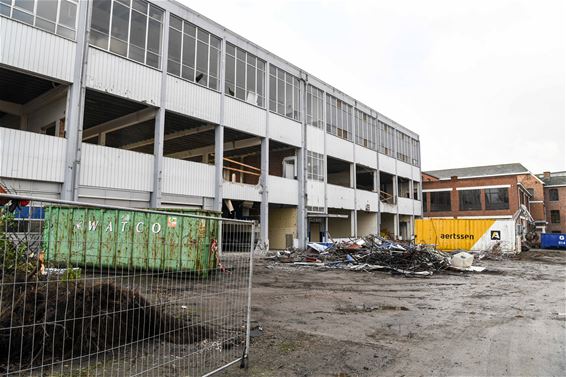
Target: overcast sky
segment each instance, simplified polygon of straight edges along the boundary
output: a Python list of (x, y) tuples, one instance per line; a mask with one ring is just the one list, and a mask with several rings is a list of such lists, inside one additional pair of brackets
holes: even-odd
[(565, 9), (563, 0), (456, 0), (340, 1), (180, 0), (186, 5), (323, 80), (419, 134), (421, 139), (423, 170), (517, 162), (521, 162), (533, 172), (566, 170), (565, 77)]

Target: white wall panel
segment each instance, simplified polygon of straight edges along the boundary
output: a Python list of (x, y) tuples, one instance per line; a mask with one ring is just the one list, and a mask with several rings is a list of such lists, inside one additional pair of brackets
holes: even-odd
[(397, 212), (397, 207), (395, 204), (391, 204), (382, 202), (380, 203), (381, 207), (381, 212), (391, 213), (396, 214)]
[(354, 189), (344, 187), (330, 184), (327, 184), (328, 207), (335, 208), (354, 209)]
[(387, 173), (395, 175), (396, 173), (396, 160), (391, 157), (384, 155), (380, 153), (379, 156), (379, 170)]
[(346, 161), (353, 162), (353, 143), (329, 134), (327, 136), (327, 154), (330, 156), (341, 159)]
[(413, 212), (415, 216), (422, 216), (422, 202), (420, 201), (413, 200)]
[(268, 178), (268, 188), (269, 192), (268, 194), (269, 202), (273, 203), (294, 205), (298, 205), (298, 180), (288, 179), (270, 175)]
[(170, 158), (165, 157), (163, 161), (163, 182), (162, 193), (200, 196), (207, 197), (214, 197), (214, 192), (215, 180), (214, 176), (216, 168), (212, 165)]
[(153, 155), (146, 154), (91, 144), (83, 143), (82, 148), (80, 175), (80, 186), (87, 186), (120, 189), (142, 191), (153, 191)]
[(413, 213), (413, 202), (414, 200), (407, 198), (398, 197), (398, 205), (399, 213), (401, 214), (412, 215)]
[(356, 152), (356, 162), (365, 166), (375, 169), (377, 169), (377, 152), (361, 146), (355, 144)]
[(364, 190), (356, 190), (356, 203), (357, 209), (366, 211), (375, 212), (378, 210), (378, 194), (376, 193)]
[(412, 165), (406, 163), (401, 161), (397, 161), (397, 175), (403, 177), (407, 178), (412, 179), (413, 176)]
[(214, 91), (172, 76), (167, 76), (167, 91), (165, 107), (169, 110), (214, 123), (219, 125), (220, 119), (220, 93)]
[(310, 126), (307, 126), (307, 149), (320, 154), (324, 154), (324, 134), (325, 134), (324, 130)]
[(223, 197), (227, 199), (241, 200), (245, 200), (259, 202), (261, 201), (261, 196), (259, 190), (259, 185), (254, 185), (239, 183), (234, 182), (224, 181), (223, 190)]
[(88, 61), (86, 77), (86, 83), (87, 87), (108, 93), (114, 95), (146, 103), (153, 106), (159, 106), (160, 98), (161, 76), (161, 72), (143, 65), (101, 50), (89, 46), (88, 55)]
[(422, 179), (421, 175), (421, 171), (420, 168), (413, 166), (412, 167), (412, 174), (413, 180), (420, 182)]
[(28, 179), (38, 181), (63, 182), (65, 165), (65, 158), (67, 139), (17, 130), (4, 128), (0, 128), (0, 176), (8, 178)]
[(293, 146), (300, 147), (301, 145), (301, 123), (297, 122), (276, 114), (269, 112), (269, 134), (270, 138)]
[(266, 136), (266, 115), (265, 111), (255, 106), (251, 105), (230, 97), (225, 97), (225, 125), (238, 130), (255, 135), (262, 136)]
[(307, 180), (307, 206), (324, 207), (325, 205), (325, 197), (324, 182), (312, 180)]
[(72, 81), (73, 68), (75, 55), (76, 43), (58, 36), (0, 16), (0, 64), (15, 67), (19, 69), (30, 71), (60, 80), (68, 82)]

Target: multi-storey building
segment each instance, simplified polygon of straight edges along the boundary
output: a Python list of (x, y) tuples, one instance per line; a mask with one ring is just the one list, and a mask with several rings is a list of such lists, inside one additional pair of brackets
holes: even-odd
[(66, 0), (38, 1), (0, 0), (0, 179), (18, 193), (136, 207), (196, 207), (221, 211), (226, 216), (259, 220), (262, 239), (277, 248), (331, 236), (336, 238), (385, 230), (405, 238), (411, 236), (414, 218), (421, 215), (419, 135), (298, 67), (175, 1), (115, 0)]
[(527, 230), (535, 229), (539, 233), (544, 233), (546, 224), (545, 217), (543, 191), (543, 182), (522, 165), (517, 163), (441, 170), (423, 172), (423, 204), (425, 217), (450, 218), (507, 219), (515, 219), (516, 223), (520, 226), (519, 233), (525, 235)]
[(550, 233), (566, 233), (566, 171), (560, 172), (545, 172), (537, 176), (545, 182), (544, 193), (544, 197), (546, 212), (546, 216), (548, 224), (546, 229)]

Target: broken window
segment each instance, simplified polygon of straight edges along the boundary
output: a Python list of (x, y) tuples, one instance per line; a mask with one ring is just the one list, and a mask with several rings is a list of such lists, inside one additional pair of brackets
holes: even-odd
[(311, 125), (318, 128), (323, 128), (323, 113), (324, 109), (323, 100), (324, 92), (321, 90), (309, 84), (307, 87), (306, 98), (307, 111), (306, 116), (306, 120), (307, 124)]
[(307, 179), (313, 180), (324, 181), (324, 155), (311, 151), (307, 151)]
[(409, 163), (411, 162), (411, 139), (409, 136), (398, 130), (397, 130), (396, 134), (397, 140), (397, 159), (404, 162)]
[(0, 14), (7, 17), (20, 21), (48, 32), (56, 34), (66, 38), (75, 39), (76, 23), (76, 19), (78, 4), (78, 0), (24, 0), (17, 0), (13, 2), (10, 0), (2, 0), (0, 3)]
[(426, 212), (428, 212), (428, 192), (423, 192), (423, 199), (422, 203), (423, 207), (423, 213)]
[(413, 199), (416, 200), (420, 200), (419, 196), (419, 192), (420, 184), (418, 181), (413, 181)]
[(509, 209), (509, 188), (491, 188), (484, 190), (485, 196), (485, 204), (486, 210), (496, 210)]
[(430, 198), (430, 209), (432, 212), (449, 211), (451, 210), (451, 191), (441, 191), (437, 192), (429, 192)]
[(261, 107), (265, 106), (264, 93), (265, 69), (265, 62), (244, 50), (228, 43), (227, 45), (226, 60), (225, 95), (232, 96)]
[(558, 210), (552, 210), (550, 211), (551, 217), (551, 223), (555, 224), (559, 224), (560, 222), (560, 211)]
[(327, 132), (338, 137), (351, 141), (352, 141), (352, 106), (334, 97), (327, 94), (326, 101), (327, 99), (327, 116), (326, 120)]
[(558, 189), (552, 188), (550, 189), (549, 190), (549, 200), (552, 201), (557, 201), (559, 200), (559, 196)]
[(472, 190), (462, 190), (458, 191), (459, 195), (459, 207), (460, 211), (482, 210), (481, 199), (481, 191), (478, 189), (474, 189)]

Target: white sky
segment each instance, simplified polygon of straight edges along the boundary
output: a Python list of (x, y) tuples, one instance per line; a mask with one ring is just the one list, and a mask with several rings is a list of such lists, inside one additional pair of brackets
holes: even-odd
[(562, 0), (411, 0), (341, 1), (179, 0), (191, 8), (307, 71), (419, 134), (421, 139), (423, 170), (518, 162), (522, 163), (533, 172), (566, 170), (565, 79), (565, 6)]

